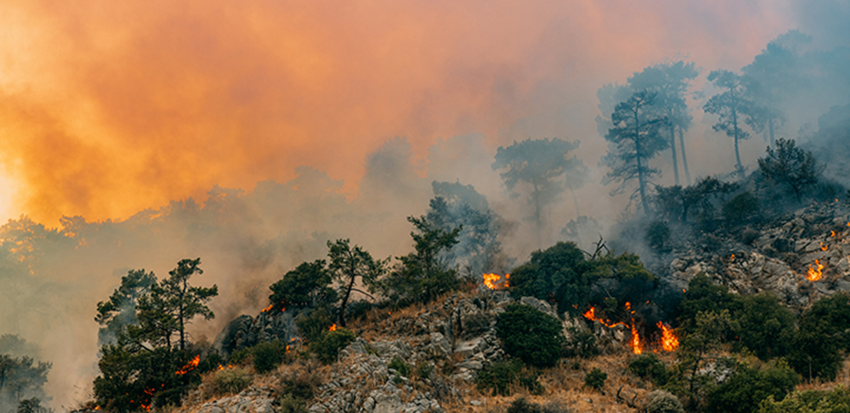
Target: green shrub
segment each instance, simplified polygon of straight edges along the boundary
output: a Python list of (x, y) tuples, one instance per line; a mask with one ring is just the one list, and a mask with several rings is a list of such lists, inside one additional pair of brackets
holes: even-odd
[(663, 221), (653, 221), (646, 230), (646, 239), (651, 249), (657, 253), (660, 253), (669, 251), (670, 236), (671, 232), (668, 224)]
[(663, 362), (654, 354), (649, 353), (640, 355), (631, 361), (628, 366), (629, 371), (641, 378), (650, 380), (657, 385), (662, 385), (666, 383), (668, 374), (667, 370)]
[(509, 396), (511, 393), (511, 386), (516, 383), (526, 388), (534, 394), (542, 394), (543, 390), (542, 384), (537, 381), (537, 376), (532, 373), (523, 372), (523, 365), (519, 360), (514, 359), (496, 362), (479, 371), (476, 380), (477, 388), (483, 392), (489, 390), (495, 395)]
[(219, 370), (212, 374), (212, 378), (209, 384), (209, 389), (210, 395), (219, 396), (226, 394), (233, 394), (241, 392), (251, 384), (251, 378), (244, 369), (238, 368), (226, 368), (228, 369)]
[(647, 398), (646, 409), (645, 408), (646, 413), (684, 413), (684, 409), (683, 406), (678, 398), (669, 392), (662, 390), (656, 390), (648, 394)]
[(724, 218), (729, 225), (739, 225), (750, 220), (759, 210), (759, 203), (758, 198), (748, 191), (746, 191), (739, 194), (723, 205), (722, 210)]
[(337, 328), (336, 330), (324, 333), (319, 339), (310, 344), (309, 350), (317, 356), (318, 360), (325, 364), (330, 364), (336, 361), (340, 351), (350, 343), (356, 339), (356, 335), (350, 330), (343, 328)]
[(847, 327), (850, 323), (850, 294), (840, 293), (822, 298), (813, 304), (800, 318), (799, 326), (794, 336), (791, 352), (788, 357), (789, 363), (799, 374), (808, 379), (819, 377), (831, 380), (835, 378), (843, 359), (842, 352), (850, 349), (850, 335), (847, 331)]
[(394, 356), (388, 365), (388, 369), (393, 369), (397, 371), (400, 376), (409, 377), (410, 373), (410, 365), (397, 356)]
[(280, 408), (279, 413), (308, 413), (307, 404), (305, 400), (298, 398), (291, 394), (287, 394), (279, 399)]
[(275, 340), (270, 342), (262, 342), (253, 347), (251, 352), (252, 356), (254, 369), (259, 373), (265, 373), (274, 370), (283, 362), (285, 353), (285, 345), (279, 341)]
[(308, 342), (313, 342), (317, 340), (328, 331), (333, 322), (334, 318), (330, 312), (326, 307), (320, 307), (311, 311), (307, 314), (301, 314), (297, 316), (295, 322), (303, 339)]
[(519, 358), (530, 365), (544, 367), (555, 365), (561, 356), (561, 349), (564, 338), (561, 332), (561, 326), (559, 321), (553, 317), (529, 306), (518, 304), (509, 304), (504, 312), (499, 314), (496, 326), (497, 334), (504, 344), (505, 349), (508, 354)]
[(607, 374), (599, 369), (594, 367), (591, 371), (586, 374), (584, 382), (585, 382), (585, 386), (598, 390), (602, 389), (607, 378)]
[(749, 413), (757, 410), (760, 402), (770, 396), (777, 400), (783, 399), (786, 394), (793, 390), (798, 381), (798, 376), (788, 366), (781, 364), (776, 364), (761, 370), (742, 365), (738, 367), (734, 374), (720, 385), (715, 387), (708, 392), (706, 411), (710, 413)]
[(249, 361), (250, 361), (252, 348), (243, 348), (233, 352), (228, 358), (228, 364), (240, 365)]
[(850, 390), (840, 385), (828, 391), (820, 390), (811, 390), (791, 393), (781, 401), (777, 401), (771, 396), (762, 401), (758, 413), (847, 413), (850, 409)]
[(434, 371), (434, 365), (428, 362), (421, 362), (416, 366), (415, 373), (416, 377), (420, 379), (426, 379), (430, 378)]
[(732, 314), (737, 326), (735, 333), (739, 340), (734, 347), (737, 351), (746, 348), (763, 361), (785, 356), (790, 352), (797, 318), (791, 310), (782, 305), (777, 297), (770, 293), (761, 293), (756, 295), (742, 297), (743, 306), (737, 314)]

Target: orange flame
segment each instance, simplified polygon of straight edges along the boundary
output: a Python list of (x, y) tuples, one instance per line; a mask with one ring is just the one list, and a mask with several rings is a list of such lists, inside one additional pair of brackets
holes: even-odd
[(509, 280), (510, 274), (505, 274), (505, 280), (503, 284), (499, 285), (498, 282), (501, 278), (501, 276), (497, 274), (493, 273), (487, 273), (482, 275), (483, 277), (483, 282), (486, 287), (492, 290), (499, 290), (504, 289), (509, 287)]
[(734, 261), (735, 259), (735, 254), (732, 254), (730, 258), (731, 261)]
[(809, 265), (806, 277), (809, 281), (819, 281), (822, 277), (822, 271), (824, 267), (817, 258), (815, 261), (816, 268), (813, 267), (812, 264)]
[(835, 237), (836, 234), (834, 230), (832, 231), (831, 232), (830, 238), (831, 237)]
[(820, 248), (822, 251), (826, 251), (828, 250), (828, 246), (823, 245), (822, 241), (821, 243), (820, 241)]
[(679, 341), (672, 330), (659, 321), (657, 325), (662, 331), (662, 337), (661, 342), (663, 350), (669, 352), (673, 351), (677, 349), (679, 345)]
[(595, 316), (595, 308), (591, 307), (588, 311), (583, 314), (584, 317), (592, 321), (596, 321), (606, 326), (607, 327), (612, 328), (618, 325), (622, 325), (625, 326), (625, 324), (621, 322), (616, 322), (618, 323), (611, 324), (609, 320), (600, 319)]
[(330, 325), (329, 331), (333, 331), (337, 330), (337, 325), (334, 323), (331, 327)]
[(634, 320), (632, 320), (631, 330), (632, 336), (631, 344), (632, 350), (634, 354), (642, 354), (642, 346), (639, 335), (635, 327)]
[(196, 355), (189, 363), (176, 372), (174, 374), (181, 375), (185, 374), (195, 369), (198, 365), (200, 361), (200, 356)]
[(274, 306), (274, 304), (272, 304), (262, 310), (261, 312), (265, 313), (266, 312), (270, 311)]
[(290, 345), (286, 345), (285, 347), (285, 351), (287, 354), (290, 353)]

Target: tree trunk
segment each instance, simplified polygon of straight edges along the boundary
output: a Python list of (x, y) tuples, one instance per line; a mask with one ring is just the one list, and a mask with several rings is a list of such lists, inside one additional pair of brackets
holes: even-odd
[(640, 128), (639, 118), (638, 114), (639, 106), (636, 106), (634, 111), (635, 129), (635, 145), (637, 166), (639, 185), (639, 191), (642, 205), (645, 215), (649, 216), (649, 209), (645, 191), (645, 185), (643, 173), (643, 168), (641, 164)]
[(183, 280), (183, 288), (180, 295), (179, 314), (178, 318), (179, 324), (180, 340), (179, 347), (182, 352), (185, 348), (184, 320), (185, 294), (187, 288), (186, 281), (186, 277)]
[(687, 185), (690, 186), (692, 182), (690, 177), (685, 148), (683, 137), (683, 128), (680, 126), (678, 127), (679, 132), (680, 146), (682, 154), (682, 159), (683, 167), (686, 179)]
[(680, 181), (678, 167), (678, 163), (676, 149), (676, 144), (675, 127), (671, 122), (670, 127), (670, 136), (672, 160), (673, 164), (674, 174), (674, 179), (675, 185), (680, 186)]
[(340, 327), (346, 327), (345, 314), (345, 310), (355, 282), (356, 276), (353, 268), (351, 268), (350, 277), (350, 281), (345, 294), (340, 305)]
[(737, 121), (737, 112), (736, 107), (732, 109), (733, 120), (734, 142), (735, 152), (737, 164), (737, 172), (740, 180), (744, 179), (744, 173), (739, 151), (739, 145), (738, 143), (739, 137)]

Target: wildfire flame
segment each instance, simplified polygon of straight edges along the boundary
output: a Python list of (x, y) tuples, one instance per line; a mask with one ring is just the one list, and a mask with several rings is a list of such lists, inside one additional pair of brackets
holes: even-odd
[(824, 245), (821, 241), (820, 243), (820, 248), (822, 251), (826, 251), (828, 250), (828, 246)]
[(262, 310), (261, 312), (265, 313), (266, 312), (270, 311), (274, 306), (274, 304), (272, 304)]
[(834, 230), (832, 231), (831, 232), (830, 238), (831, 237), (835, 237), (836, 234)]
[(607, 327), (612, 328), (618, 325), (622, 325), (625, 326), (625, 323), (620, 322), (611, 324), (609, 320), (605, 320), (600, 318), (597, 318), (595, 314), (595, 308), (591, 307), (588, 311), (583, 314), (584, 317), (592, 321), (596, 321), (606, 326)]
[(333, 331), (337, 330), (337, 325), (334, 323), (331, 327), (330, 325), (329, 331)]
[(185, 374), (195, 369), (198, 365), (200, 361), (200, 356), (196, 355), (189, 363), (176, 372), (174, 374), (181, 375)]
[(734, 261), (735, 259), (735, 254), (732, 254), (730, 258), (731, 261)]
[(816, 268), (812, 266), (812, 264), (809, 265), (806, 277), (809, 281), (819, 281), (822, 277), (822, 271), (824, 267), (819, 261), (820, 260), (816, 259), (815, 264)]
[(631, 329), (632, 337), (631, 344), (632, 350), (634, 354), (642, 354), (642, 346), (639, 335), (635, 327), (634, 319), (632, 321)]
[(504, 283), (500, 285), (496, 283), (501, 279), (500, 275), (492, 273), (486, 273), (482, 275), (483, 277), (483, 282), (486, 287), (492, 290), (499, 290), (504, 289), (509, 287), (509, 280), (510, 274), (506, 274)]
[(679, 345), (679, 341), (672, 330), (659, 321), (656, 325), (662, 330), (662, 337), (661, 342), (663, 350), (669, 352), (673, 351), (677, 349)]

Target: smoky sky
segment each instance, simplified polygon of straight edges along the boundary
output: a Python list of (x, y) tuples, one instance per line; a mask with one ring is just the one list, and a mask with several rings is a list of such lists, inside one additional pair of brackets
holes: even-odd
[(167, 204), (169, 200), (203, 195), (213, 186), (252, 188), (259, 180), (291, 180), (297, 166), (310, 165), (344, 181), (345, 192), (354, 194), (366, 167), (365, 157), (392, 137), (407, 137), (414, 160), (423, 160), (434, 141), (481, 132), (491, 150), (514, 139), (557, 137), (586, 142), (582, 150), (598, 158), (605, 145), (593, 144), (596, 88), (675, 55), (687, 55), (703, 67), (741, 67), (774, 36), (826, 16), (838, 30), (846, 30), (823, 8), (838, 7), (838, 1), (801, 16), (797, 4), (769, 1), (570, 1), (364, 2), (360, 3), (267, 1), (245, 2), (211, 1), (137, 1), (72, 3), (46, 0), (0, 4), (4, 35), (0, 40), (0, 130), (4, 143), (0, 155), (5, 168), (3, 212), (7, 218), (24, 213), (39, 221), (55, 223), (60, 216), (82, 215), (90, 219), (123, 219), (142, 209)]

